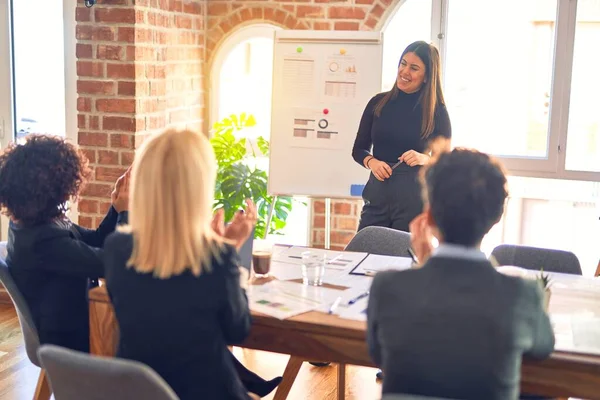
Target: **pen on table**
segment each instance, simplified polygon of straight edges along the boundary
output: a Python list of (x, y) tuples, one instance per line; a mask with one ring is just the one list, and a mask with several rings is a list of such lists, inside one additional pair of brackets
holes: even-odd
[(337, 297), (336, 299), (331, 306), (328, 311), (329, 314), (333, 314), (339, 305), (341, 301), (341, 297)]
[(415, 264), (420, 264), (419, 260), (414, 251), (410, 246), (408, 249), (408, 252), (410, 256)]
[(368, 296), (369, 295), (369, 291), (367, 291), (362, 293), (356, 297), (348, 301), (348, 304), (351, 305), (355, 303), (359, 300), (363, 298)]

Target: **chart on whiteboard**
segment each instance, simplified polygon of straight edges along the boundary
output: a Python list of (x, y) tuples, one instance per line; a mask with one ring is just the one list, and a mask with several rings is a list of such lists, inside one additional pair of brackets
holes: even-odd
[(324, 113), (322, 109), (303, 107), (297, 107), (292, 110), (293, 114), (291, 117), (292, 128), (289, 134), (292, 136), (291, 145), (295, 147), (334, 149), (344, 149), (347, 145), (340, 136), (340, 123), (339, 119), (344, 117), (340, 109), (325, 110), (328, 112)]
[(342, 102), (347, 103), (348, 101), (357, 97), (357, 89), (359, 69), (356, 61), (354, 57), (347, 55), (345, 51), (344, 54), (330, 55), (327, 59), (325, 66), (324, 82), (323, 87), (324, 100), (330, 102)]

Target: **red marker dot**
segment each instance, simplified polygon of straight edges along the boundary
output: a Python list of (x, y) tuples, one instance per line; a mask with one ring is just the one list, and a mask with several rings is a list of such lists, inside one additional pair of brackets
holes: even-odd
[(328, 109), (324, 109), (323, 112), (324, 114), (328, 114), (329, 112), (329, 110)]

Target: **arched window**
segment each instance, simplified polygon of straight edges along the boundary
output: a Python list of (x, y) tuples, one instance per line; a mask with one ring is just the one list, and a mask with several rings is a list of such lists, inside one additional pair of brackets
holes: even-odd
[[(211, 67), (210, 90), (210, 121), (211, 125), (231, 115), (250, 114), (256, 119), (256, 126), (242, 130), (238, 134), (253, 140), (259, 136), (270, 139), (273, 68), (273, 54), (274, 34), (278, 27), (266, 24), (256, 24), (239, 29), (225, 40), (218, 49)], [(278, 237), (278, 242), (305, 246), (308, 242), (308, 211), (305, 198), (296, 198), (292, 211), (287, 219), (287, 224), (282, 237)], [(259, 168), (268, 170), (268, 157), (257, 160)]]

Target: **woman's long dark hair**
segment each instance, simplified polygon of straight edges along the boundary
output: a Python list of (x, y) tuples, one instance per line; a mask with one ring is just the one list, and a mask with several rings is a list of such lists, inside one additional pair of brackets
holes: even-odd
[[(440, 104), (445, 105), (441, 82), (441, 65), (439, 53), (435, 46), (423, 41), (416, 41), (407, 46), (400, 58), (399, 65), (404, 57), (407, 53), (414, 53), (421, 59), (425, 66), (426, 70), (426, 77), (422, 87), (418, 102), (422, 108), (421, 138), (426, 138), (432, 133), (435, 127), (435, 115), (436, 107)], [(395, 82), (391, 90), (387, 92), (375, 107), (375, 116), (379, 117), (383, 108), (391, 99), (395, 99), (400, 91)]]

